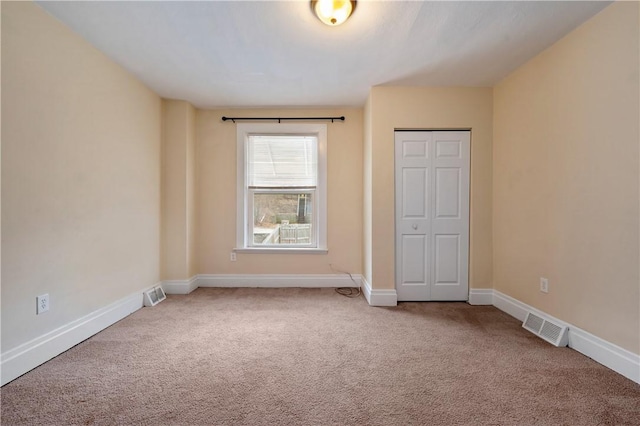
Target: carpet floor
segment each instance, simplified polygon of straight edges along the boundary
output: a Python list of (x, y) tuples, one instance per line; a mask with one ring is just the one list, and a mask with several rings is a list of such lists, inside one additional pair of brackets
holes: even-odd
[(2, 425), (516, 425), (640, 425), (640, 386), (569, 348), (556, 348), (522, 329), (519, 322), (493, 307), (453, 303), (402, 303), (393, 308), (370, 308), (363, 297), (347, 298), (329, 289), (225, 289), (201, 288), (186, 296), (172, 295), (155, 307), (142, 309), (5, 386), (0, 391)]

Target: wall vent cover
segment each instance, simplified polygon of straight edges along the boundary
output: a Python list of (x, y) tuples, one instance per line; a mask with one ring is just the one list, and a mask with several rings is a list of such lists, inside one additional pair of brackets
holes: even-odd
[(568, 327), (559, 325), (548, 319), (535, 314), (532, 312), (528, 312), (524, 322), (523, 327), (557, 347), (563, 347), (568, 345)]
[(154, 306), (167, 298), (162, 288), (158, 286), (144, 292), (144, 306)]

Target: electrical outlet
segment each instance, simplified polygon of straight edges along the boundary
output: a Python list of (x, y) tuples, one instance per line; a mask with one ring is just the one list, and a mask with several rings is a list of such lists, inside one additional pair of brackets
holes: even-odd
[(549, 283), (548, 284), (548, 279), (543, 277), (540, 277), (540, 291), (544, 293), (548, 293), (549, 289), (548, 287)]
[(49, 297), (48, 293), (43, 295), (39, 296), (36, 297), (37, 305), (36, 314), (38, 315), (48, 311), (49, 309)]
[(237, 259), (236, 253), (234, 252), (230, 252), (230, 261), (235, 262)]

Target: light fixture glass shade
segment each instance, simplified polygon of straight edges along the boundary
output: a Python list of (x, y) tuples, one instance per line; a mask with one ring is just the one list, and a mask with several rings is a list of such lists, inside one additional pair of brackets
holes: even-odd
[(336, 26), (345, 22), (352, 13), (355, 7), (356, 1), (350, 0), (311, 0), (311, 7), (318, 18), (327, 25), (332, 26)]

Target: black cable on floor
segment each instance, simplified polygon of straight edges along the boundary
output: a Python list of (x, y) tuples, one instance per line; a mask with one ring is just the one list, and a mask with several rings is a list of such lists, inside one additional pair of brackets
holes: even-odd
[(337, 293), (346, 297), (354, 298), (359, 297), (361, 293), (360, 288), (348, 287), (342, 287), (338, 288), (334, 288)]
[(360, 286), (354, 279), (352, 274), (348, 272), (340, 270), (334, 268), (332, 264), (328, 264), (333, 271), (349, 275), (350, 279), (355, 285), (355, 287), (345, 287), (335, 288), (335, 291), (339, 294), (351, 298), (355, 298), (359, 297), (361, 293)]

